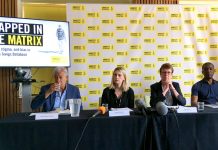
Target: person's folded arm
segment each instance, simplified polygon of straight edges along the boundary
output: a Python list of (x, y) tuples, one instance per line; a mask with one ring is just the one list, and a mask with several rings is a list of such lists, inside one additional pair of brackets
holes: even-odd
[(186, 105), (186, 99), (184, 98), (179, 85), (178, 83), (174, 85), (175, 87), (173, 90), (174, 94), (176, 97), (178, 101), (178, 104), (183, 106)]

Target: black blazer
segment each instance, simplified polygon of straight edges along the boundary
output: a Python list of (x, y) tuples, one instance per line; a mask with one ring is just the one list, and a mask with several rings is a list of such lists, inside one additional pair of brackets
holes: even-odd
[[(155, 83), (150, 86), (151, 91), (150, 102), (151, 107), (155, 107), (157, 102), (162, 101), (162, 102), (166, 99), (164, 95), (162, 94), (163, 90), (162, 92), (162, 86), (161, 81), (156, 83)], [(179, 95), (176, 99), (176, 97), (173, 92), (172, 90), (171, 92), (173, 100), (173, 105), (183, 105), (183, 107), (186, 103), (186, 99), (183, 96), (180, 88), (179, 83), (175, 82), (172, 82), (173, 85), (176, 90), (179, 94)]]

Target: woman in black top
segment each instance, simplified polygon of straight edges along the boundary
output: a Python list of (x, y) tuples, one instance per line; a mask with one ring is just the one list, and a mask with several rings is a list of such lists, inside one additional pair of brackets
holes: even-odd
[(102, 99), (102, 104), (108, 104), (108, 108), (123, 108), (125, 107), (134, 108), (134, 93), (133, 89), (128, 86), (126, 76), (126, 72), (124, 68), (122, 67), (118, 67), (114, 69), (112, 77), (111, 83), (108, 87), (103, 90)]

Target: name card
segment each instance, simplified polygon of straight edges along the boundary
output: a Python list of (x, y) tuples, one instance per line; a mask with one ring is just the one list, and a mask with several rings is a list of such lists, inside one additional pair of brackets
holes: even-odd
[(58, 119), (58, 113), (36, 113), (35, 116), (35, 120), (45, 120), (54, 119)]
[(191, 107), (179, 106), (178, 110), (177, 108), (177, 113), (197, 113), (197, 108), (195, 107)]
[(133, 111), (131, 109), (127, 108), (111, 108), (111, 111), (109, 111), (109, 117), (118, 116), (130, 116), (130, 111)]

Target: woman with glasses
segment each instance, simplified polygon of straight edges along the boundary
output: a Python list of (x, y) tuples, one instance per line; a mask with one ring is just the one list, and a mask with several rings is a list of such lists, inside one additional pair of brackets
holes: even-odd
[(167, 63), (163, 64), (162, 65), (159, 71), (160, 71), (160, 76), (161, 80), (159, 82), (155, 83), (150, 86), (151, 90), (150, 103), (151, 107), (155, 107), (157, 102), (161, 101), (162, 102), (169, 106), (182, 105), (184, 106), (186, 104), (186, 100), (183, 96), (180, 88), (179, 83), (175, 82), (172, 81), (173, 72), (174, 70), (171, 64)]

